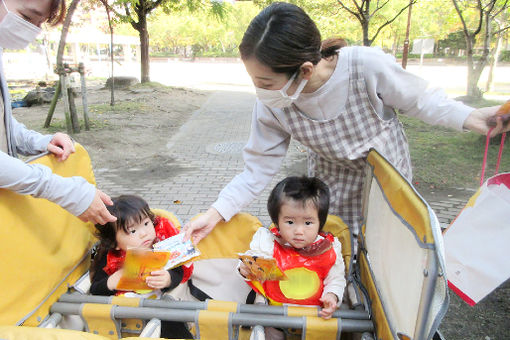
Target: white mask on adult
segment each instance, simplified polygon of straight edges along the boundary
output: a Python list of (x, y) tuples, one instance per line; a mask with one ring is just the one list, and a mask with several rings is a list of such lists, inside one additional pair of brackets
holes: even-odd
[(41, 31), (42, 29), (23, 19), (23, 18), (9, 10), (6, 5), (4, 0), (1, 0), (4, 8), (7, 12), (0, 24), (0, 47), (8, 49), (22, 49), (27, 47), (29, 43), (33, 42)]
[(291, 86), (294, 80), (298, 76), (299, 71), (294, 74), (284, 86), (279, 90), (270, 90), (256, 87), (256, 93), (259, 100), (267, 106), (271, 108), (277, 108), (282, 109), (291, 106), (293, 102), (297, 99), (306, 85), (308, 81), (307, 79), (302, 79), (299, 84), (296, 90), (290, 97), (287, 93), (288, 88)]

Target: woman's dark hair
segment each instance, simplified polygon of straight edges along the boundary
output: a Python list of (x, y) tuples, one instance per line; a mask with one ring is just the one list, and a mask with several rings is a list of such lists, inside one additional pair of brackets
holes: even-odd
[(308, 202), (312, 202), (318, 212), (319, 222), (320, 226), (318, 231), (321, 231), (326, 221), (329, 207), (330, 195), (328, 186), (322, 181), (315, 177), (294, 177), (288, 177), (278, 183), (271, 192), (269, 197), (267, 206), (269, 214), (273, 223), (277, 226), (281, 207), (287, 200), (301, 201), (304, 207)]
[(147, 202), (138, 196), (132, 195), (122, 195), (118, 197), (112, 198), (113, 205), (107, 207), (108, 211), (118, 219), (113, 222), (108, 222), (104, 225), (96, 224), (96, 236), (99, 240), (99, 245), (91, 267), (90, 274), (92, 278), (94, 274), (98, 269), (99, 261), (104, 257), (109, 250), (113, 249), (117, 246), (116, 239), (116, 235), (117, 231), (122, 230), (127, 233), (129, 226), (135, 223), (139, 223), (148, 216), (154, 223), (155, 216), (148, 206)]
[[(244, 34), (242, 41), (239, 47), (241, 58), (245, 60), (255, 57), (260, 62), (270, 67), (275, 73), (286, 73), (288, 77), (292, 76), (304, 62), (309, 61), (316, 65), (321, 59), (334, 55), (338, 49), (346, 45), (345, 41), (341, 39), (330, 39), (330, 44), (325, 51), (321, 46), (321, 35), (313, 20), (299, 7), (289, 3), (275, 2), (264, 9), (252, 20)], [(337, 42), (331, 45), (333, 41)]]
[(63, 22), (66, 14), (66, 7), (65, 0), (52, 0), (51, 2), (49, 16), (47, 20), (48, 23), (53, 26), (57, 25)]

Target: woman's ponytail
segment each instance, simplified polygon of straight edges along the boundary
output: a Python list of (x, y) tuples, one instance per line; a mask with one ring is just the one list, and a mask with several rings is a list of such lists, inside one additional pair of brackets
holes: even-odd
[(322, 41), (321, 46), (321, 54), (322, 58), (326, 58), (334, 55), (337, 54), (338, 49), (347, 46), (347, 42), (343, 39), (338, 37), (334, 38), (330, 38)]

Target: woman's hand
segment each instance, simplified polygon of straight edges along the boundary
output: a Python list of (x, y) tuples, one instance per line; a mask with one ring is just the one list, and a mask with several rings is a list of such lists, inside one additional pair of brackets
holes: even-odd
[(167, 270), (161, 269), (163, 270), (152, 271), (150, 276), (146, 277), (146, 282), (148, 286), (154, 289), (161, 289), (169, 287), (171, 283), (171, 279), (170, 274)]
[(117, 271), (110, 276), (107, 281), (107, 285), (108, 289), (112, 291), (116, 290), (116, 288), (121, 277), (122, 277), (123, 269), (121, 269)]
[(96, 189), (95, 197), (90, 205), (85, 212), (78, 216), (82, 221), (87, 222), (91, 222), (95, 224), (105, 225), (108, 222), (113, 222), (118, 219), (110, 213), (106, 208), (106, 205), (113, 205), (111, 198), (100, 190)]
[[(489, 118), (495, 116), (500, 106), (495, 106), (491, 107), (480, 108), (475, 110), (471, 112), (464, 122), (464, 128), (484, 135), (488, 135), (487, 134), (490, 128), (488, 124)], [(502, 118), (498, 116), (496, 119), (497, 124), (491, 132), (490, 137), (494, 137), (498, 134), (505, 132), (510, 131), (510, 125), (508, 122), (504, 123)]]
[(56, 156), (59, 161), (64, 161), (68, 158), (70, 154), (75, 152), (74, 144), (70, 137), (66, 134), (58, 132), (53, 137), (47, 147), (47, 150)]
[(319, 316), (325, 319), (329, 319), (337, 308), (338, 300), (337, 296), (333, 293), (329, 292), (319, 299), (323, 303), (323, 307), (319, 313)]
[(198, 244), (201, 240), (211, 232), (218, 222), (222, 221), (223, 217), (219, 214), (217, 210), (211, 207), (205, 214), (201, 215), (185, 224), (184, 228), (185, 234), (183, 240), (184, 242), (191, 239), (194, 244)]

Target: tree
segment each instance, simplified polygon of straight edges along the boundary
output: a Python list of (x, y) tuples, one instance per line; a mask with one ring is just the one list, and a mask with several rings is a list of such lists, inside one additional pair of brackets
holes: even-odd
[[(406, 4), (395, 10), (388, 16), (380, 16), (381, 11), (389, 2), (389, 0), (380, 2), (379, 0), (375, 1), (369, 0), (337, 0), (340, 8), (346, 11), (357, 19), (361, 25), (363, 37), (363, 46), (371, 46), (383, 28), (395, 21), (410, 5), (414, 4), (418, 0), (413, 0), (406, 2)], [(375, 28), (375, 33), (369, 38), (369, 32), (370, 24), (377, 15), (381, 20), (381, 22), (377, 28)], [(375, 2), (375, 8), (370, 6)], [(348, 1), (353, 4), (348, 5)]]
[(501, 50), (504, 33), (504, 28), (506, 24), (507, 26), (508, 20), (508, 11), (503, 11), (500, 18), (494, 18), (497, 25), (497, 30), (495, 34), (496, 36), (496, 47), (492, 50), (490, 58), (489, 73), (488, 78), (485, 89), (486, 92), (491, 91), (493, 86), (493, 80), (494, 70), (496, 69)]
[[(508, 0), (470, 0), (464, 1), (456, 0), (452, 0), (461, 22), (462, 28), (466, 43), (466, 50), (468, 71), (467, 80), (467, 92), (466, 94), (469, 99), (478, 99), (483, 96), (482, 92), (478, 87), (478, 82), (482, 72), (488, 62), (491, 51), (492, 40), (499, 34), (510, 28), (507, 21), (505, 27), (496, 30), (496, 18), (498, 17), (508, 9)], [(478, 42), (482, 47), (481, 55), (476, 61), (474, 57), (475, 46)], [(475, 13), (475, 18), (470, 20), (470, 14)]]
[(111, 73), (111, 81), (110, 86), (111, 84), (110, 92), (111, 90), (111, 95), (110, 106), (114, 106), (115, 101), (114, 96), (114, 80), (114, 33), (112, 20), (111, 16), (110, 7), (108, 4), (108, 0), (99, 0), (103, 5), (105, 8), (107, 16), (109, 29), (110, 33), (110, 51)]
[(222, 3), (217, 1), (199, 0), (189, 0), (185, 1), (173, 0), (114, 0), (109, 7), (119, 21), (128, 23), (138, 32), (140, 40), (141, 58), (141, 82), (149, 82), (150, 78), (149, 73), (150, 69), (149, 58), (149, 45), (148, 18), (149, 14), (159, 7), (166, 13), (170, 13), (176, 11), (180, 11), (186, 8), (193, 12), (200, 9), (208, 9), (218, 17), (222, 17), (224, 12), (224, 7)]
[(79, 121), (75, 109), (73, 112), (71, 105), (72, 100), (74, 104), (74, 99), (68, 100), (68, 89), (66, 85), (66, 78), (67, 76), (65, 66), (63, 62), (63, 56), (65, 48), (68, 31), (71, 24), (71, 20), (80, 0), (72, 0), (71, 4), (69, 5), (62, 29), (60, 41), (58, 47), (56, 61), (56, 72), (59, 76), (59, 83), (53, 99), (45, 122), (44, 127), (49, 127), (60, 92), (61, 90), (64, 103), (64, 110), (67, 130), (68, 134), (72, 134), (72, 132), (80, 132)]

